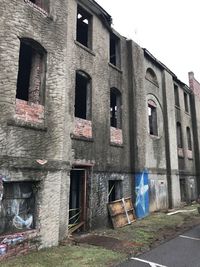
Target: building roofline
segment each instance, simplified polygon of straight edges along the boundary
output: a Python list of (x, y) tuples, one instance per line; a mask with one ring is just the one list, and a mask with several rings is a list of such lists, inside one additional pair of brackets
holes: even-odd
[(80, 4), (81, 3), (96, 14), (101, 20), (106, 27), (110, 30), (111, 30), (112, 19), (111, 15), (106, 12), (96, 1), (92, 0), (79, 0)]
[(166, 70), (173, 78), (173, 80), (183, 87), (187, 90), (189, 90), (191, 89), (187, 86), (189, 85), (187, 85), (180, 80), (178, 78), (170, 69), (155, 57), (145, 48), (143, 48), (144, 54), (147, 56), (157, 64), (155, 65), (157, 65), (162, 69)]

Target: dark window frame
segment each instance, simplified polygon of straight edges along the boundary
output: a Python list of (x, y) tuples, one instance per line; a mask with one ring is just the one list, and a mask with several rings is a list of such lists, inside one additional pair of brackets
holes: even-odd
[(111, 202), (121, 199), (123, 195), (122, 190), (123, 192), (123, 185), (122, 180), (108, 180), (108, 202)]
[(185, 112), (189, 113), (189, 106), (188, 99), (189, 101), (188, 96), (188, 95), (185, 91), (184, 93), (184, 102)]
[(176, 124), (177, 138), (177, 147), (179, 148), (183, 148), (183, 140), (182, 131), (182, 127), (180, 122), (177, 122)]
[(76, 41), (88, 48), (91, 49), (92, 49), (92, 26), (93, 18), (91, 14), (79, 5), (77, 7), (77, 12), (76, 31)]
[(39, 7), (44, 10), (44, 11), (49, 12), (49, 0), (29, 0), (31, 3)]
[(18, 70), (17, 83), (16, 94), (16, 98), (27, 101), (32, 103), (44, 105), (45, 99), (45, 90), (46, 68), (46, 51), (39, 43), (32, 39), (26, 38), (21, 38), (20, 41), (20, 46), (19, 57)]
[(149, 134), (153, 136), (158, 136), (158, 130), (157, 113), (157, 107), (154, 101), (150, 100), (152, 101), (148, 101), (148, 111), (149, 127)]
[(186, 127), (187, 141), (188, 150), (192, 151), (192, 140), (191, 131), (190, 127)]
[(174, 84), (174, 94), (175, 106), (180, 107), (179, 94), (178, 86)]
[(119, 68), (120, 68), (121, 63), (121, 59), (120, 42), (120, 38), (113, 33), (110, 33), (110, 38), (109, 55), (109, 62), (113, 65)]
[(115, 128), (122, 129), (122, 97), (121, 92), (116, 88), (114, 87), (110, 89), (110, 126)]
[(74, 116), (78, 118), (81, 118), (87, 120), (91, 120), (92, 114), (92, 80), (90, 76), (85, 72), (81, 70), (77, 70), (76, 72), (75, 83), (75, 97), (74, 112)]

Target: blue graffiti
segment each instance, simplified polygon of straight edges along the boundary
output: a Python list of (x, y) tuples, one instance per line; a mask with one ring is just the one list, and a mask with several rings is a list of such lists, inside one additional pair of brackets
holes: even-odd
[(135, 205), (136, 215), (138, 218), (142, 218), (148, 215), (149, 213), (149, 195), (148, 176), (148, 172), (149, 171), (145, 170), (141, 173), (136, 174), (135, 179), (135, 185), (136, 200)]

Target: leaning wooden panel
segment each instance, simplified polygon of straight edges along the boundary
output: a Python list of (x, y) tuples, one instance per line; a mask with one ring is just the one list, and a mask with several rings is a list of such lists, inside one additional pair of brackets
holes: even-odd
[(108, 206), (110, 213), (111, 216), (114, 216), (118, 214), (124, 213), (124, 208), (123, 204), (121, 200), (116, 200), (118, 201), (110, 202), (108, 205)]
[(127, 199), (122, 198), (122, 199), (112, 202), (108, 203), (108, 209), (111, 217), (112, 223), (114, 228), (122, 227), (126, 225), (130, 224), (136, 220), (134, 211), (132, 203), (131, 198), (125, 198)]

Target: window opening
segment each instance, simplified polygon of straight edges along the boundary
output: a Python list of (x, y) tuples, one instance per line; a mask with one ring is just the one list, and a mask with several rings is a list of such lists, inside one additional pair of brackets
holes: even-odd
[(179, 107), (180, 106), (179, 103), (179, 97), (178, 86), (176, 85), (174, 85), (174, 91), (175, 101), (175, 105)]
[(122, 198), (122, 182), (120, 181), (113, 180), (109, 180), (108, 183), (108, 201), (110, 202), (115, 201)]
[(187, 196), (186, 191), (186, 183), (185, 179), (180, 179), (180, 189), (181, 197), (181, 201), (184, 202), (186, 201), (186, 194)]
[(76, 73), (76, 77), (75, 96), (75, 117), (76, 117), (89, 120), (90, 119), (91, 107), (91, 95), (90, 97), (91, 89), (91, 80), (89, 76), (83, 72), (81, 71), (77, 71)]
[(0, 200), (0, 211), (1, 209), (0, 218), (0, 233), (10, 233), (17, 232), (21, 230), (26, 230), (35, 228), (35, 216), (36, 212), (35, 207), (35, 203), (36, 185), (30, 182), (14, 182), (4, 183), (3, 181), (3, 197), (1, 202)]
[(91, 24), (92, 17), (89, 13), (84, 10), (79, 6), (78, 5), (77, 14), (77, 33), (76, 40), (80, 43), (89, 48), (91, 48)]
[(114, 65), (119, 67), (120, 65), (120, 50), (119, 46), (120, 42), (119, 38), (113, 34), (110, 34), (110, 63)]
[(28, 43), (21, 41), (20, 47), (19, 58), (19, 65), (17, 83), (17, 87), (16, 98), (27, 101), (29, 101), (36, 104), (42, 104), (43, 102), (43, 97), (44, 76), (45, 70), (44, 61), (44, 54), (40, 51), (39, 51)]
[(121, 94), (116, 88), (112, 88), (110, 94), (110, 125), (113, 127), (117, 128), (121, 128)]
[(177, 122), (177, 144), (178, 148), (183, 148), (182, 134), (181, 123)]
[(31, 0), (29, 1), (38, 6), (46, 11), (47, 11), (49, 3), (49, 0)]
[(148, 109), (149, 125), (149, 134), (151, 135), (158, 136), (157, 118), (157, 113), (156, 106), (154, 106), (150, 104), (148, 104)]
[(153, 69), (149, 68), (146, 70), (146, 74), (145, 78), (151, 82), (158, 87), (159, 87), (159, 86), (158, 82), (157, 77)]
[(189, 112), (188, 101), (188, 94), (186, 93), (184, 93), (184, 99), (185, 111), (188, 112)]
[(85, 224), (86, 216), (86, 170), (72, 170), (70, 173), (70, 192), (69, 213), (69, 230), (71, 231), (72, 229), (77, 230), (77, 229)]
[(187, 138), (188, 150), (192, 150), (192, 142), (191, 135), (191, 131), (189, 127), (187, 127), (186, 130), (187, 134)]

